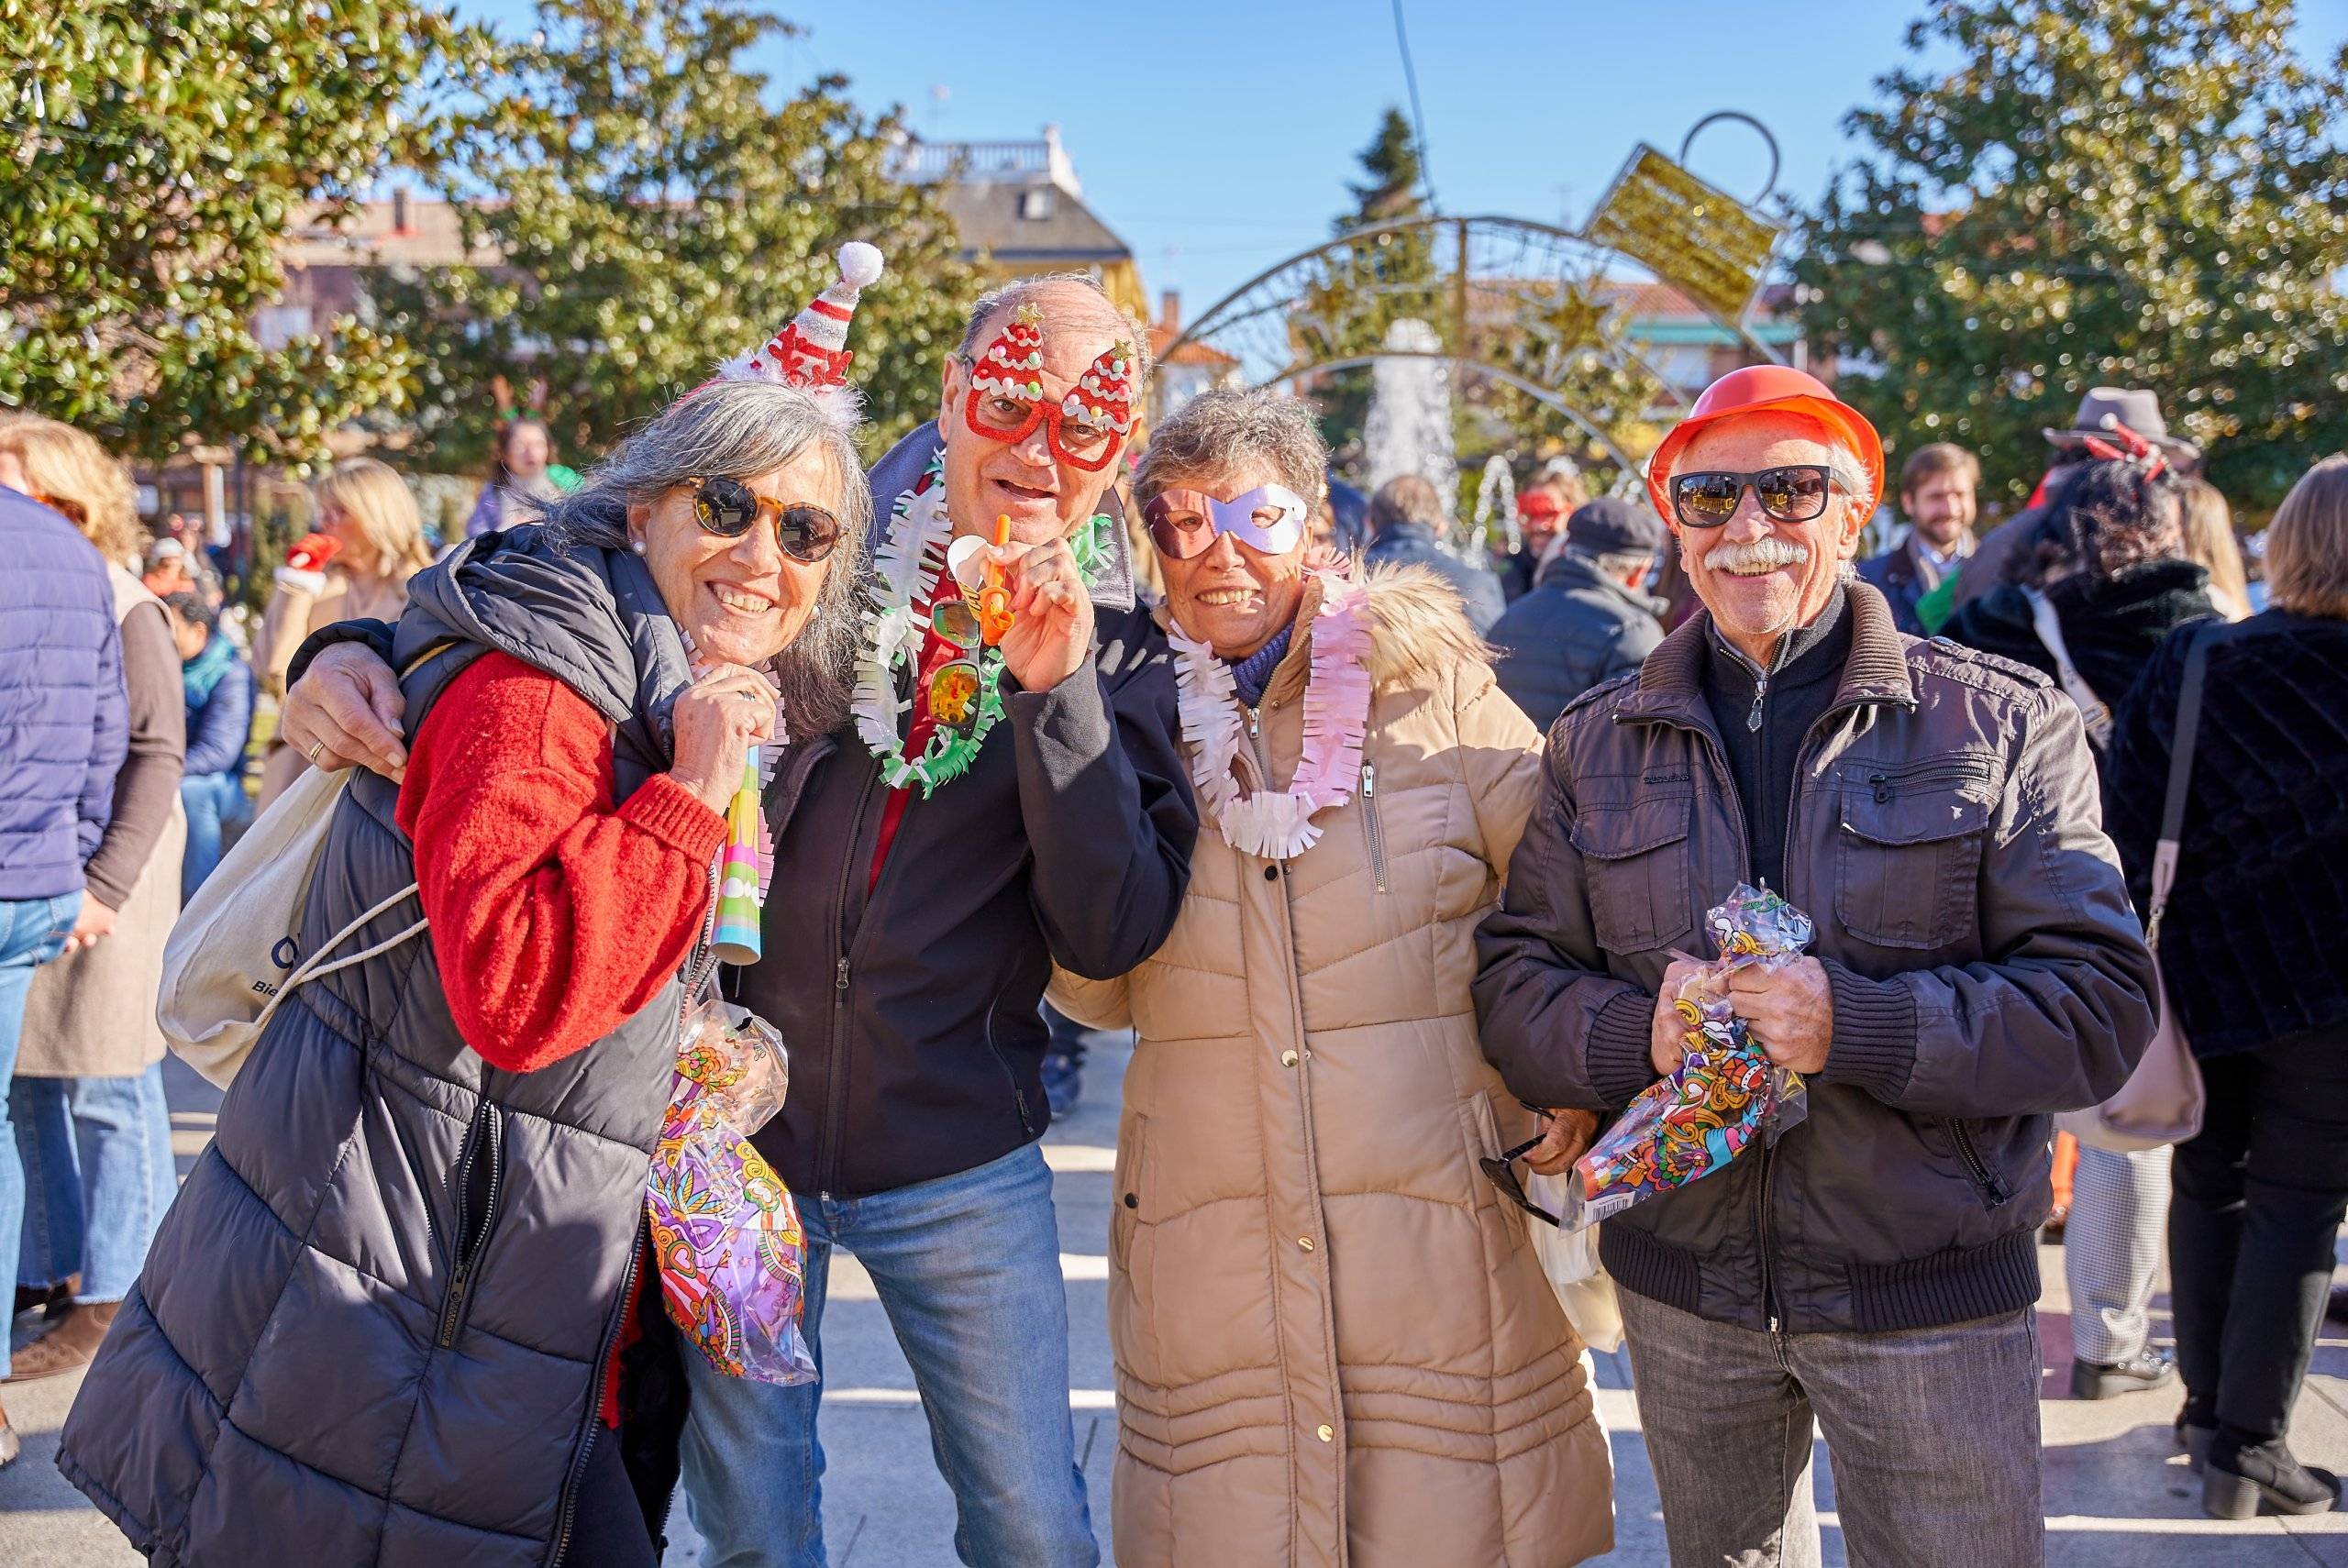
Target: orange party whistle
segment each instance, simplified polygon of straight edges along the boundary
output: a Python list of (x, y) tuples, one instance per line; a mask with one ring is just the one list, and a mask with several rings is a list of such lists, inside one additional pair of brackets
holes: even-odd
[[(1000, 560), (990, 558), (986, 566), (985, 585), (979, 594), (976, 608), (983, 642), (990, 646), (1000, 644), (1013, 622), (1009, 592)], [(999, 549), (1010, 542), (1010, 521), (1007, 514), (999, 514), (995, 527), (993, 543)]]

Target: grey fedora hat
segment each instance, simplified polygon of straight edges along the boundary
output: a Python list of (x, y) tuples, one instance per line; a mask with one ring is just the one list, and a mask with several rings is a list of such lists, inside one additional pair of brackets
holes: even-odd
[(2043, 435), (2058, 448), (2075, 447), (2088, 437), (2106, 434), (2110, 423), (2122, 425), (2161, 448), (2178, 467), (2197, 467), (2203, 455), (2198, 446), (2170, 435), (2154, 392), (2149, 389), (2097, 387), (2083, 395), (2072, 429), (2043, 428)]

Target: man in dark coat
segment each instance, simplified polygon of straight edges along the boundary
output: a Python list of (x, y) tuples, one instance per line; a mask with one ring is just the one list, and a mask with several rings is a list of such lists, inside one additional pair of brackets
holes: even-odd
[(1885, 552), (1858, 563), (1857, 575), (1881, 591), (1891, 606), (1897, 629), (1912, 635), (1928, 635), (1917, 614), (1917, 602), (1959, 569), (1975, 549), (1972, 531), (1980, 471), (1976, 455), (1952, 443), (1933, 443), (1919, 448), (1903, 465), (1899, 490), (1901, 509), (1911, 524), (1906, 535)]
[[(1479, 930), (1476, 999), (1482, 1046), (1515, 1094), (1536, 1105), (1618, 1111), (1681, 1064), (1687, 1026), (1674, 1008), (1710, 910), (1744, 882), (1778, 890), (1815, 922), (1815, 943), (1795, 962), (1737, 970), (1727, 999), (1772, 1064), (1805, 1076), (1806, 1118), (1713, 1171), (1608, 1215), (1599, 1244), (1616, 1284), (1672, 1562), (1819, 1561), (1811, 1483), (1814, 1417), (1832, 1450), (1841, 1529), (1855, 1560), (1944, 1568), (2042, 1561), (2036, 1231), (2047, 1210), (2049, 1113), (2099, 1102), (2123, 1085), (2153, 1033), (2153, 966), (2098, 813), (2095, 774), (2077, 710), (2041, 676), (1967, 649), (1900, 636), (1879, 593), (1841, 577), (1882, 487), (1881, 446), (1870, 425), (1805, 372), (1761, 365), (1722, 377), (1656, 450), (1648, 480), (1705, 608), (1660, 644), (1637, 674), (1606, 683), (1567, 710), (1549, 734), (1544, 790), (1509, 867), (1503, 902)], [(1534, 1155), (1547, 1169), (1579, 1151), (1561, 1139)]]
[(1487, 634), (1501, 654), (1494, 668), (1502, 690), (1545, 732), (1566, 705), (1601, 682), (1637, 668), (1661, 639), (1660, 602), (1641, 592), (1664, 532), (1650, 510), (1612, 498), (1600, 498), (1575, 510), (1531, 591), (1512, 604)]
[(1447, 524), (1440, 497), (1433, 483), (1420, 475), (1405, 474), (1388, 480), (1370, 500), (1369, 517), (1372, 537), (1363, 558), (1370, 564), (1408, 564), (1424, 566), (1447, 580), (1459, 594), (1469, 620), (1479, 635), (1488, 633), (1506, 606), (1501, 582), (1488, 570), (1463, 562), (1444, 548), (1440, 541)]

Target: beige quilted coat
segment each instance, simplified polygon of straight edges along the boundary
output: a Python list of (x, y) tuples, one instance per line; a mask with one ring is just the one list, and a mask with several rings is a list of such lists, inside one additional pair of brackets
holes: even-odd
[[(1481, 1174), (1476, 1161), (1531, 1135), (1532, 1123), (1480, 1055), (1469, 992), (1477, 922), (1491, 906), (1537, 788), (1540, 736), (1501, 693), (1451, 591), (1420, 568), (1371, 576), (1374, 695), (1360, 790), (1315, 819), (1324, 837), (1285, 865), (1239, 854), (1202, 823), (1185, 908), (1162, 951), (1120, 981), (1056, 980), (1053, 998), (1074, 1017), (1102, 1026), (1136, 1025), (1141, 1039), (1125, 1078), (1112, 1215), (1109, 1306), (1121, 1418), (1112, 1508), (1121, 1568), (1552, 1568), (1608, 1551), (1611, 1538), (1609, 1460), (1572, 1332), (1535, 1258), (1523, 1218)], [(1297, 767), (1315, 586), (1260, 710), (1261, 744), (1280, 786)], [(1240, 778), (1251, 791), (1264, 785), (1243, 742)]]

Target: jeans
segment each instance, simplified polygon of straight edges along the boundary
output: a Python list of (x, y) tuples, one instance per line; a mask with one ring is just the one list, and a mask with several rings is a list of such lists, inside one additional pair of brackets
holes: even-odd
[(1816, 1568), (1822, 1559), (1811, 1476), (1813, 1429), (1822, 1429), (1833, 1462), (1836, 1503), (1850, 1562), (1871, 1568), (2013, 1568), (2043, 1562), (2038, 1390), (2040, 1367), (2035, 1316), (2031, 1310), (1912, 1331), (1774, 1334), (1708, 1321), (1624, 1290), (1620, 1295), (1641, 1423), (1659, 1494), (1671, 1562), (1752, 1568)]
[(183, 905), (189, 900), (223, 857), (225, 831), (247, 820), (251, 807), (240, 777), (223, 773), (183, 777), (181, 791), (187, 826), (183, 868)]
[(83, 1279), (74, 1300), (83, 1304), (116, 1302), (126, 1297), (178, 1187), (160, 1061), (137, 1076), (16, 1079), (10, 1088), (10, 1112), (28, 1190), (18, 1274), (19, 1283), (43, 1288), (79, 1272)]
[[(845, 1247), (866, 1267), (914, 1374), (939, 1470), (957, 1500), (956, 1550), (962, 1562), (984, 1568), (1090, 1568), (1099, 1561), (1075, 1451), (1069, 1401), (1068, 1318), (1049, 1170), (1033, 1143), (977, 1169), (862, 1198), (799, 1195), (806, 1243), (803, 1335), (821, 1369), (821, 1326), (831, 1250)], [(689, 1518), (705, 1540), (704, 1568), (822, 1568), (825, 1562), (819, 1496), (824, 1461), (816, 1429), (821, 1383), (782, 1388), (718, 1374), (691, 1347), (683, 1353), (692, 1404), (681, 1453)]]
[(2082, 1144), (2078, 1151), (2072, 1207), (2063, 1248), (2076, 1360), (2115, 1366), (2144, 1353), (2150, 1338), (2148, 1312), (2168, 1216), (2172, 1150), (2167, 1147), (2121, 1153)]
[[(12, 1077), (19, 1047), (25, 1007), (35, 967), (58, 955), (78, 913), (82, 896), (77, 892), (50, 899), (0, 901), (0, 1080)], [(22, 1225), (26, 1187), (6, 1102), (0, 1099), (0, 1239), (17, 1234)], [(0, 1338), (0, 1376), (9, 1368), (7, 1343)]]
[(2179, 1370), (2195, 1419), (2236, 1429), (2253, 1441), (2284, 1437), (2323, 1314), (2332, 1273), (2334, 1239), (2348, 1207), (2348, 1031), (2335, 1031), (2200, 1062), (2207, 1099), (2202, 1132), (2176, 1149), (2170, 1226), (2172, 1295)]

